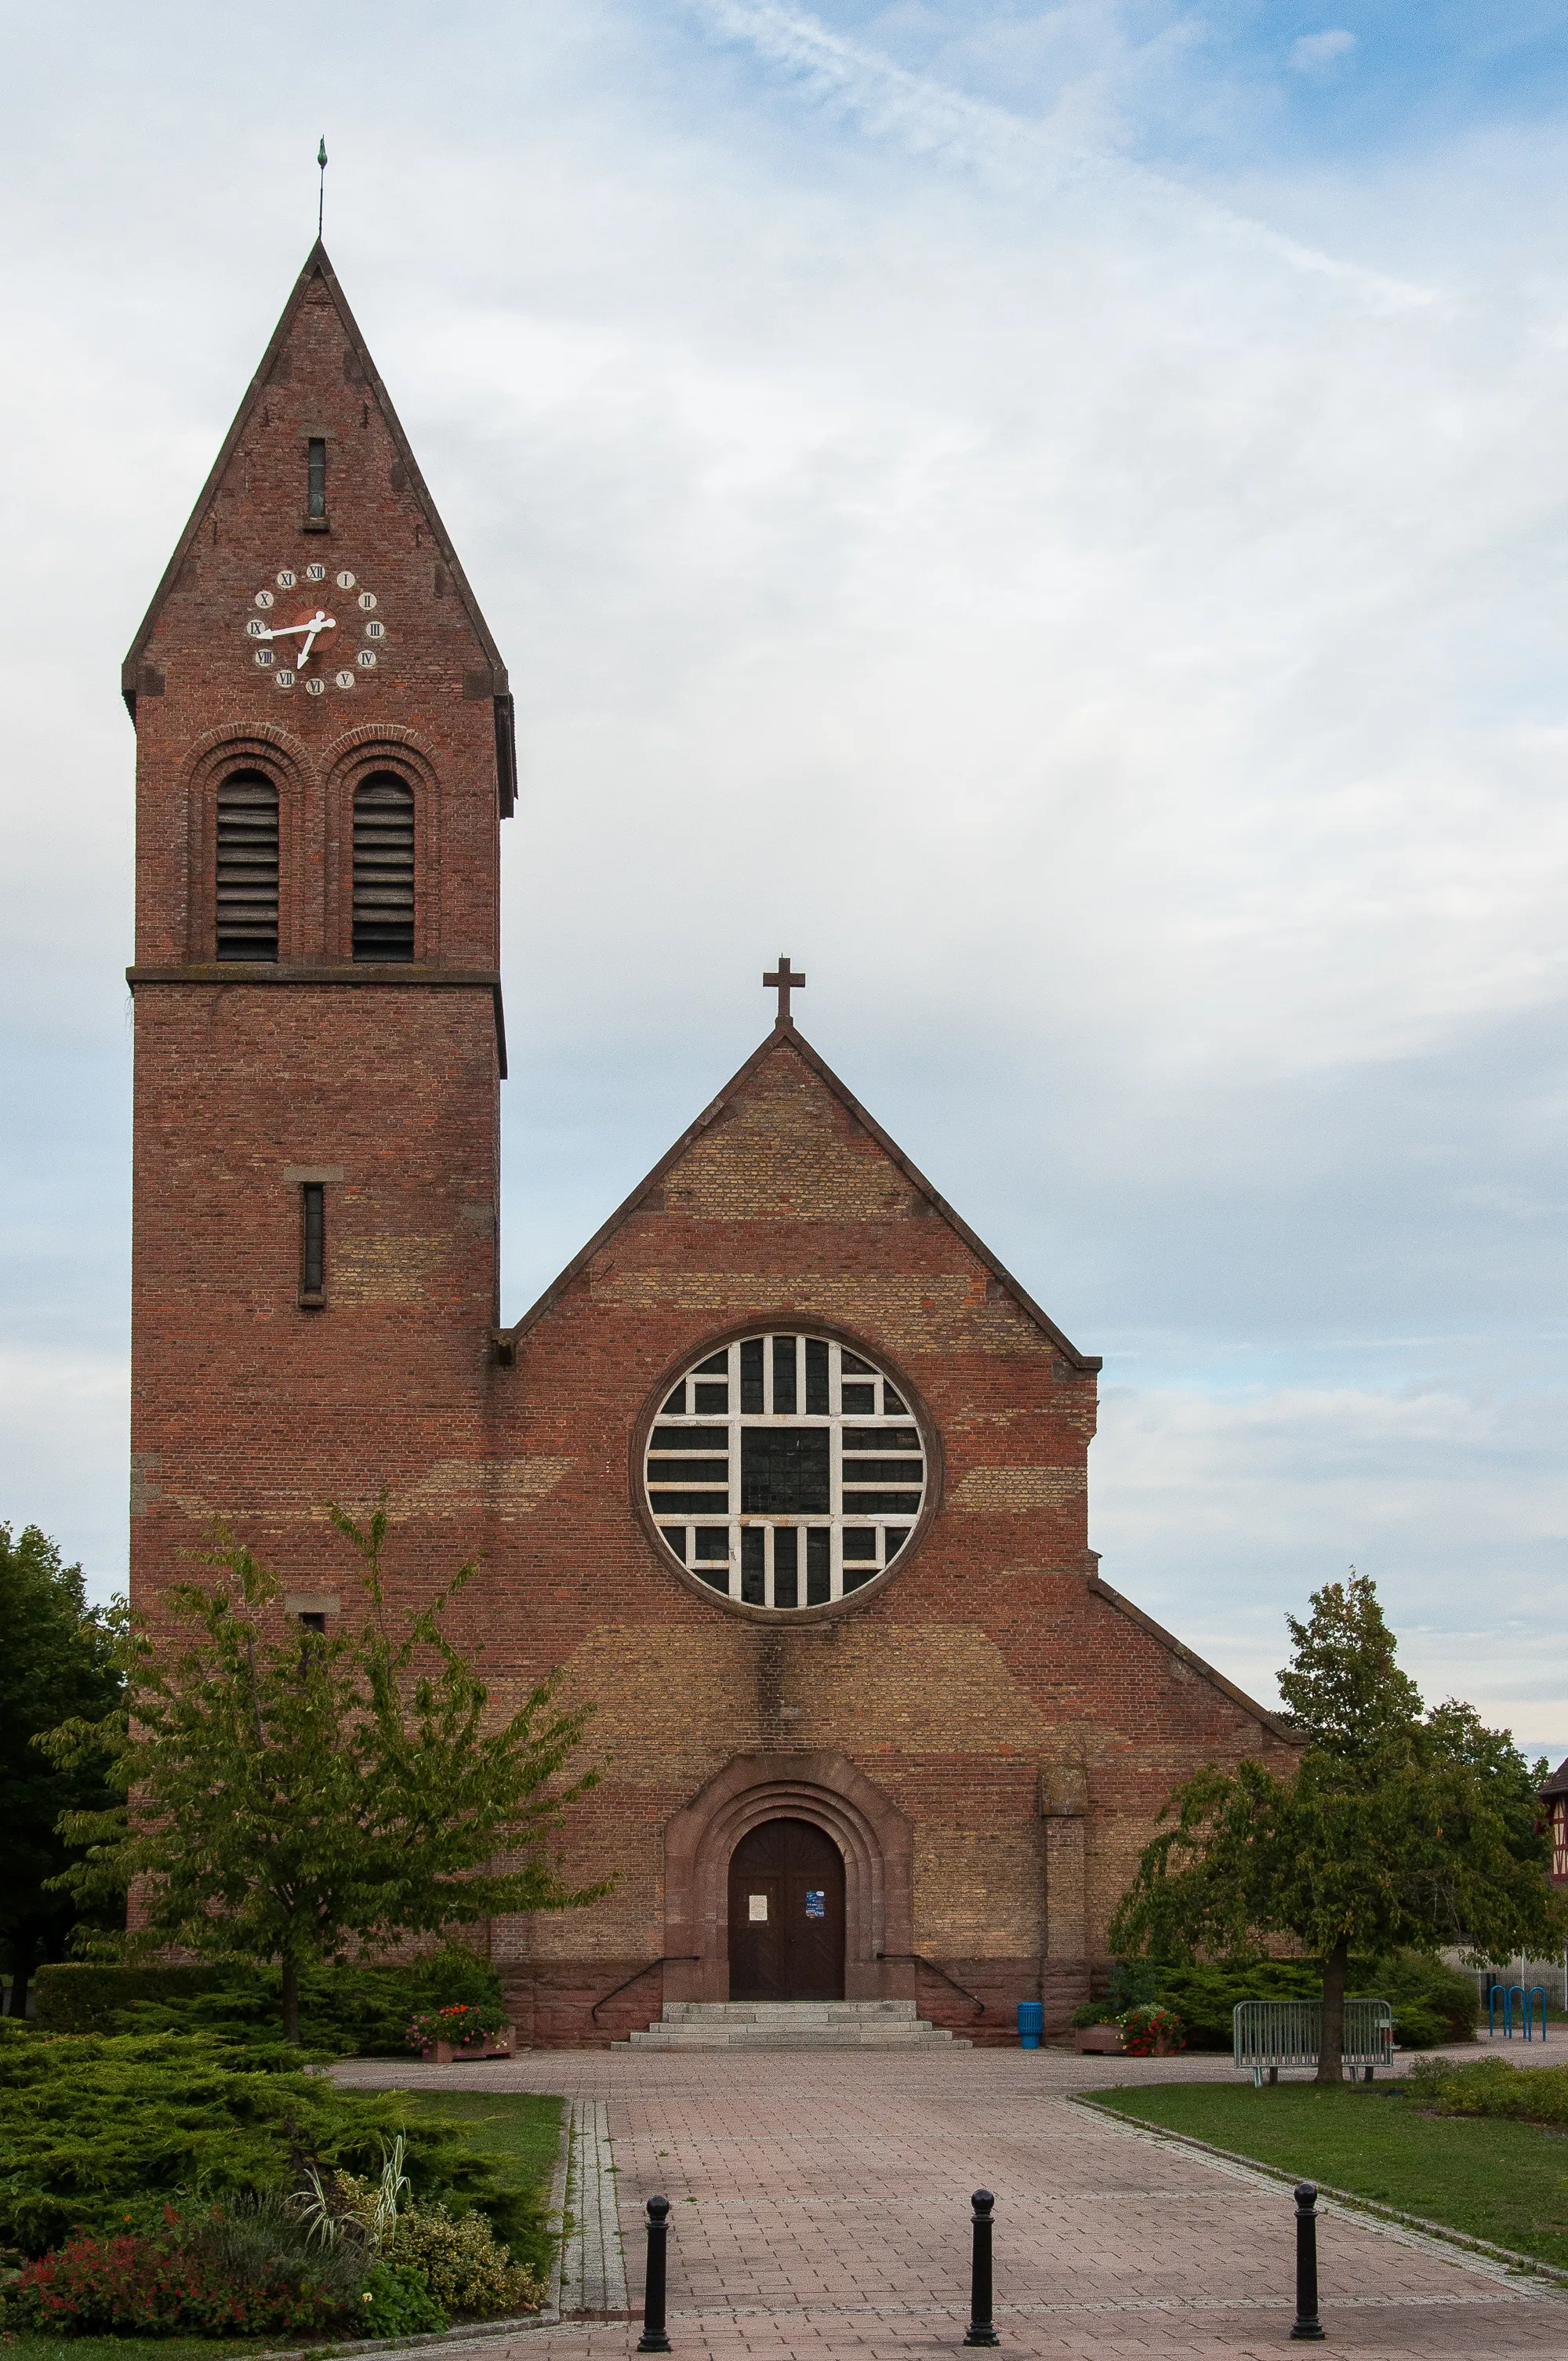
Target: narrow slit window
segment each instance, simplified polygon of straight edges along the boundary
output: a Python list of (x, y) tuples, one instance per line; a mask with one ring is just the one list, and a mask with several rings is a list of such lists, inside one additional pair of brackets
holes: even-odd
[(391, 774), (378, 774), (361, 783), (355, 793), (353, 829), (353, 955), (356, 961), (410, 961), (415, 957), (414, 798), (408, 783)]
[(326, 445), (323, 438), (310, 438), (307, 446), (307, 517), (309, 521), (324, 522), (326, 519)]
[(307, 1182), (302, 1187), (301, 1268), (300, 1298), (302, 1304), (320, 1304), (324, 1298), (324, 1187), (320, 1182)]
[(219, 788), (216, 806), (215, 955), (219, 961), (276, 961), (279, 951), (279, 802), (276, 785), (259, 772), (238, 772), (227, 778)]

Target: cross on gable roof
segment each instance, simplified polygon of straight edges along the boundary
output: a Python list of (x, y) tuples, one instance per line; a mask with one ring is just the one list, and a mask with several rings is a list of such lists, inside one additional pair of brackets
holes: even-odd
[(940, 1194), (857, 1099), (792, 1022), (775, 1027), (700, 1115), (513, 1327), (496, 1332), (497, 1348), (504, 1361), (514, 1358), (516, 1348), (606, 1244), (636, 1212), (699, 1137), (716, 1122), (771, 1055), (796, 1054), (858, 1124), (872, 1137), (908, 1183), (956, 1233), (1015, 1303), (1078, 1372), (1097, 1372), (1102, 1366), (1102, 1356), (1085, 1355), (1079, 1350)]

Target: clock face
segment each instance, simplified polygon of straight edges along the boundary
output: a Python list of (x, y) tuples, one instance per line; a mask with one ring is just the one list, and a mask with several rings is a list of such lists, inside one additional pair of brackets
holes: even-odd
[(254, 665), (269, 675), (280, 692), (302, 688), (311, 697), (356, 691), (374, 673), (384, 650), (386, 632), (377, 594), (361, 585), (354, 571), (345, 567), (330, 577), (326, 564), (317, 561), (299, 568), (280, 567), (270, 585), (257, 589), (244, 631)]

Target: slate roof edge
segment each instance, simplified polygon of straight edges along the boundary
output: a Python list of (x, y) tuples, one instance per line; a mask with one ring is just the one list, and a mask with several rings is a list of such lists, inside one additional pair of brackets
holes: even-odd
[(1271, 1732), (1280, 1741), (1298, 1752), (1305, 1744), (1304, 1737), (1282, 1717), (1267, 1710), (1127, 1598), (1113, 1588), (1098, 1571), (1098, 1554), (1090, 1553), (1094, 1562), (1089, 1579), (1090, 1591), (1128, 1619)]
[(511, 735), (511, 703), (507, 669), (428, 488), (408, 438), (319, 236), (313, 246), (277, 324), (122, 665), (122, 695), (135, 722), (137, 670), (161, 609), (192, 550), (216, 489), (239, 444), (247, 421), (269, 383), (272, 368), (289, 335), (312, 280), (319, 276), (327, 286), (367, 383), (378, 402), (416, 500), (421, 504), (441, 555), (491, 668), (493, 697), (497, 707), (497, 752), (499, 796), (503, 814), (510, 814), (516, 800), (516, 774)]
[(497, 1345), (509, 1359), (522, 1340), (688, 1148), (706, 1131), (773, 1050), (785, 1044), (796, 1053), (917, 1190), (1078, 1372), (1095, 1373), (1102, 1367), (1102, 1357), (1080, 1351), (919, 1170), (802, 1035), (792, 1018), (781, 1018), (702, 1113), (640, 1182), (544, 1291), (511, 1327), (497, 1330)]

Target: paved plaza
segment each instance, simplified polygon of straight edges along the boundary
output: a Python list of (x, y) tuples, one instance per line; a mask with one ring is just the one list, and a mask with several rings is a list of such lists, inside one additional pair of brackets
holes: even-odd
[[(510, 2061), (443, 2069), (360, 2062), (336, 2070), (345, 2084), (562, 2092), (574, 2109), (577, 2233), (568, 2252), (560, 2323), (510, 2338), (467, 2341), (476, 2361), (617, 2361), (634, 2348), (638, 2327), (625, 2319), (573, 2317), (627, 2303), (613, 2238), (618, 2213), (631, 2299), (641, 2301), (642, 2203), (656, 2191), (672, 2200), (668, 2330), (677, 2357), (820, 2361), (957, 2353), (967, 2320), (969, 2193), (981, 2185), (996, 2192), (996, 2323), (1006, 2353), (1086, 2358), (1279, 2355), (1293, 2312), (1293, 2205), (1285, 2185), (1072, 2106), (1069, 2094), (1142, 2076), (1233, 2079), (1229, 2059), (1202, 2058), (1137, 2066), (1046, 2050), (953, 2050), (945, 2054), (532, 2052)], [(1319, 2226), (1325, 2350), (1396, 2360), (1568, 2356), (1568, 2290), (1330, 2206)]]

